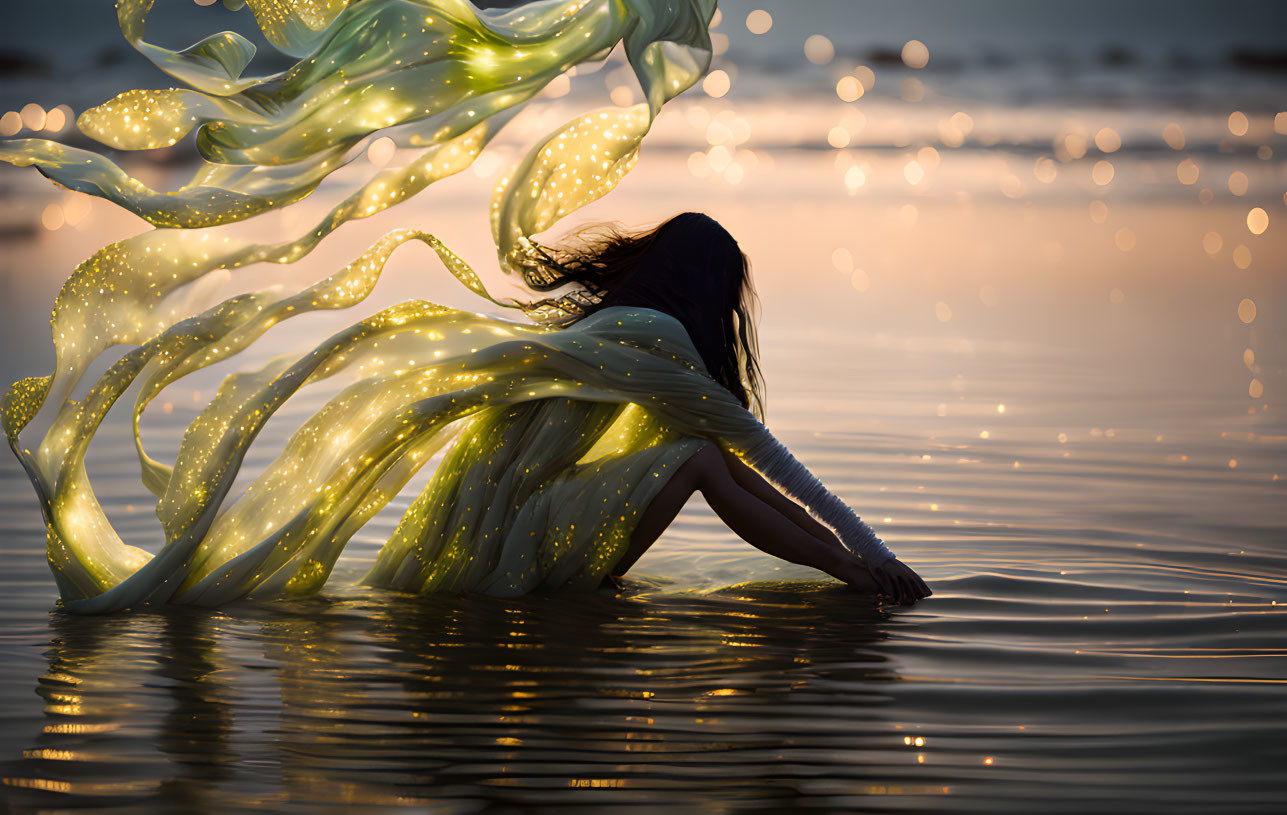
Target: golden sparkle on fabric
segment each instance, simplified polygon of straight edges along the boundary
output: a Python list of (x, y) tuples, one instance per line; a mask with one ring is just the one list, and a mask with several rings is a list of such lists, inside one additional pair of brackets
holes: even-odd
[[(321, 344), (230, 375), (188, 427), (172, 464), (146, 452), (139, 430), (148, 406), (182, 377), (234, 357), (279, 322), (308, 312), (351, 307), (370, 294), (391, 252), (410, 240), (430, 245), (450, 273), (478, 295), (549, 324), (562, 323), (592, 301), (593, 294), (567, 294), (533, 303), (496, 302), (466, 264), (428, 232), (409, 227), (391, 232), (335, 274), (293, 293), (255, 286), (261, 264), (295, 262), (346, 221), (372, 216), (469, 167), (516, 109), (572, 66), (624, 44), (648, 102), (582, 113), (539, 142), (497, 186), (489, 214), (501, 266), (532, 281), (547, 273), (529, 238), (612, 189), (634, 164), (640, 142), (664, 103), (699, 80), (709, 64), (712, 0), (539, 1), (509, 12), (480, 12), (462, 0), (245, 0), (268, 42), (299, 62), (273, 77), (243, 76), (256, 48), (241, 35), (220, 31), (178, 52), (145, 40), (152, 0), (117, 0), (119, 26), (131, 45), (179, 84), (176, 88), (127, 91), (79, 116), (80, 132), (113, 149), (146, 152), (193, 138), (203, 162), (190, 179), (171, 192), (153, 190), (101, 153), (37, 138), (0, 141), (0, 160), (36, 168), (60, 185), (114, 202), (159, 228), (102, 248), (73, 271), (55, 302), (50, 324), (58, 363), (51, 377), (23, 379), (8, 389), (2, 411), (7, 436), (31, 477), (46, 514), (49, 559), (68, 608), (93, 612), (150, 602), (218, 603), (235, 597), (316, 591), (349, 537), (384, 505), (468, 417), (451, 455), (521, 456), (521, 451), (493, 431), (528, 421), (514, 414), (551, 397), (587, 395), (589, 404), (557, 398), (541, 417), (553, 427), (582, 428), (580, 440), (551, 437), (578, 467), (664, 467), (658, 442), (669, 433), (645, 412), (622, 428), (620, 404), (592, 401), (614, 388), (611, 366), (587, 364), (597, 354), (634, 354), (633, 349), (590, 349), (572, 337), (414, 301), (364, 319)], [(475, 559), (477, 535), (550, 527), (547, 546), (536, 540), (521, 569), (495, 567), (494, 591), (516, 591), (555, 572), (562, 581), (596, 581), (622, 543), (620, 524), (636, 510), (628, 496), (606, 508), (618, 522), (590, 535), (591, 523), (521, 517), (523, 506), (483, 520), (486, 500), (460, 507), (491, 527), (459, 525), (448, 535), (444, 508), (421, 495), (384, 551), (371, 582), (415, 590), (477, 584), (494, 565)], [(143, 483), (155, 496), (166, 543), (155, 557), (118, 537), (96, 498), (83, 465), (86, 448), (109, 409), (134, 384), (133, 427)], [(377, 133), (410, 158), (374, 173), (311, 228), (277, 243), (257, 244), (239, 236), (235, 222), (297, 202), (334, 171), (362, 156)], [(292, 393), (342, 372), (353, 381), (295, 432), (285, 449), (234, 503), (228, 493), (257, 432)], [(215, 278), (241, 287), (239, 293), (194, 314), (173, 295), (193, 282)], [(110, 366), (78, 402), (69, 397), (96, 358), (119, 345), (135, 346)], [(552, 471), (530, 461), (524, 468), (529, 500)], [(18, 435), (45, 411), (49, 430), (30, 447)], [(581, 460), (610, 437), (619, 441), (615, 455)]]

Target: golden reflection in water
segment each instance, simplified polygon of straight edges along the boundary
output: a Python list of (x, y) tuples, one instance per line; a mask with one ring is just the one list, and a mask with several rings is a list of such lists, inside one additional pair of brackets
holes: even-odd
[[(349, 599), (316, 599), (238, 606), (215, 612), (177, 608), (105, 618), (55, 614), (48, 669), (39, 681), (49, 723), (4, 782), (7, 787), (86, 798), (147, 794), (193, 807), (272, 806), (273, 801), (392, 805), (430, 802), (451, 784), (541, 789), (549, 780), (573, 788), (629, 787), (678, 755), (737, 756), (746, 744), (741, 718), (762, 707), (778, 715), (796, 691), (810, 705), (819, 670), (827, 683), (887, 683), (898, 678), (872, 648), (884, 639), (882, 614), (861, 597), (811, 584), (744, 584), (713, 598), (636, 594), (633, 599), (594, 594), (576, 598), (417, 598), (395, 593), (365, 592)], [(580, 752), (589, 725), (603, 755), (631, 755), (632, 769), (610, 775), (588, 774)], [(878, 697), (849, 694), (841, 734), (867, 739), (858, 723)], [(111, 783), (77, 770), (85, 780), (63, 780), (60, 767), (94, 768), (105, 761), (130, 768)], [(674, 729), (673, 710), (700, 711), (689, 726)], [(364, 775), (371, 764), (381, 766), (380, 781)], [(589, 657), (597, 667), (591, 676), (579, 667)], [(264, 785), (257, 767), (266, 768), (272, 786)]]

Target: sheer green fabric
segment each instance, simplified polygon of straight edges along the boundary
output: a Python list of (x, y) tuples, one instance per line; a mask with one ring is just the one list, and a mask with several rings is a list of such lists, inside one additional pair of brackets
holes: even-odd
[[(66, 608), (90, 613), (164, 602), (204, 604), (314, 592), (325, 582), (345, 544), (445, 444), (446, 458), (380, 554), (368, 582), (409, 591), (484, 591), (500, 594), (597, 583), (620, 555), (641, 509), (674, 469), (707, 438), (738, 452), (874, 557), (888, 556), (879, 542), (708, 375), (678, 321), (650, 310), (609, 309), (563, 329), (571, 313), (556, 301), (530, 304), (494, 300), (471, 269), (427, 231), (396, 229), (336, 273), (296, 292), (270, 286), (265, 264), (295, 262), (343, 223), (384, 211), (472, 163), (505, 120), (555, 76), (622, 43), (647, 102), (586, 112), (538, 142), (496, 189), (490, 215), (501, 267), (531, 280), (541, 279), (530, 238), (611, 189), (633, 165), (638, 147), (662, 104), (697, 81), (709, 65), (712, 0), (541, 0), (504, 13), (482, 13), (463, 0), (246, 0), (269, 42), (300, 61), (281, 75), (243, 77), (255, 50), (245, 38), (224, 31), (179, 52), (146, 42), (147, 0), (118, 0), (118, 15), (126, 39), (185, 88), (127, 92), (79, 117), (80, 130), (112, 148), (141, 151), (170, 145), (192, 133), (203, 160), (190, 182), (169, 193), (150, 189), (102, 154), (35, 138), (0, 142), (0, 160), (32, 166), (61, 185), (115, 202), (158, 227), (101, 249), (75, 269), (56, 298), (51, 323), (57, 362), (53, 374), (15, 382), (0, 407), (6, 435), (36, 489), (46, 524), (49, 561)], [(390, 254), (407, 241), (425, 242), (464, 286), (495, 304), (522, 309), (541, 324), (531, 326), (412, 300), (364, 319), (322, 343), (231, 374), (185, 432), (173, 463), (146, 452), (139, 430), (149, 404), (183, 377), (232, 360), (280, 322), (312, 311), (354, 307), (370, 294)], [(122, 540), (103, 511), (84, 468), (85, 452), (107, 413), (129, 391), (141, 481), (153, 495), (165, 542), (155, 556)], [(400, 167), (377, 170), (311, 229), (277, 243), (254, 243), (237, 234), (237, 221), (296, 202), (356, 155), (377, 131), (416, 153)], [(296, 393), (327, 381), (347, 384), (294, 432), (282, 453), (240, 495), (231, 492), (245, 457), (266, 422)], [(132, 346), (78, 399), (69, 398), (91, 364), (114, 346)], [(240, 292), (207, 308), (187, 306), (194, 283), (234, 284)], [(39, 413), (49, 429), (32, 445), (22, 436)]]
[[(579, 116), (543, 140), (497, 190), (491, 218), (502, 266), (513, 273), (526, 271), (525, 239), (609, 190), (631, 166), (640, 141), (663, 103), (698, 80), (709, 64), (708, 24), (714, 0), (631, 0), (536, 2), (502, 13), (481, 12), (463, 0), (248, 0), (257, 22), (273, 46), (300, 59), (291, 69), (268, 77), (243, 76), (256, 49), (237, 33), (219, 32), (177, 52), (145, 40), (152, 0), (119, 0), (118, 17), (125, 39), (183, 87), (128, 91), (80, 116), (80, 131), (113, 149), (146, 150), (170, 146), (193, 132), (203, 162), (188, 182), (171, 192), (152, 190), (103, 154), (38, 138), (0, 142), (0, 159), (38, 170), (65, 187), (116, 202), (159, 228), (105, 247), (76, 268), (56, 299), (51, 323), (58, 363), (52, 375), (15, 382), (3, 402), (5, 433), (34, 483), (47, 521), (50, 563), (67, 604), (98, 611), (149, 600), (208, 597), (200, 583), (215, 567), (248, 552), (264, 553), (258, 571), (222, 600), (260, 584), (264, 592), (316, 588), (344, 540), (443, 440), (437, 430), (468, 412), (435, 413), (431, 428), (389, 460), (347, 448), (349, 455), (383, 461), (386, 471), (361, 470), (308, 515), (290, 489), (259, 487), (252, 499), (233, 502), (227, 490), (258, 427), (302, 382), (347, 371), (372, 411), (397, 402), (396, 383), (356, 363), (376, 337), (402, 334), (399, 325), (446, 319), (436, 305), (414, 302), (357, 325), (334, 345), (231, 376), (186, 434), (176, 462), (160, 463), (145, 451), (138, 430), (145, 409), (166, 387), (202, 368), (233, 357), (281, 320), (314, 310), (350, 307), (368, 295), (391, 251), (408, 240), (425, 241), (468, 288), (494, 302), (471, 270), (428, 232), (399, 229), (332, 277), (284, 296), (258, 284), (265, 263), (290, 263), (306, 255), (343, 222), (377, 213), (468, 167), (508, 118), (555, 76), (622, 43), (649, 101), (632, 108), (606, 108)], [(118, 538), (94, 495), (82, 459), (104, 415), (133, 383), (139, 387), (132, 411), (143, 482), (154, 494), (167, 542), (156, 558)], [(414, 154), (403, 166), (376, 171), (311, 229), (276, 244), (246, 241), (228, 224), (299, 201), (331, 173), (363, 154), (367, 140), (379, 132)], [(368, 418), (332, 405), (310, 420), (274, 472), (301, 468), (320, 473), (324, 457), (306, 439), (347, 437)], [(194, 283), (214, 277), (241, 283), (243, 292), (196, 314), (185, 309), (180, 295)], [(68, 398), (92, 361), (117, 345), (135, 345), (76, 402)], [(18, 436), (43, 408), (50, 428), (32, 448)], [(252, 535), (239, 520), (252, 505), (260, 513)], [(555, 320), (569, 316), (547, 308), (533, 315)]]

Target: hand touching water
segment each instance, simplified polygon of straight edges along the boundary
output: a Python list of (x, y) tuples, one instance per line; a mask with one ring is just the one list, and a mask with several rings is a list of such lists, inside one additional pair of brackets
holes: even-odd
[(909, 605), (932, 594), (929, 588), (916, 572), (896, 558), (891, 558), (881, 565), (869, 570), (883, 593), (891, 597), (900, 604)]

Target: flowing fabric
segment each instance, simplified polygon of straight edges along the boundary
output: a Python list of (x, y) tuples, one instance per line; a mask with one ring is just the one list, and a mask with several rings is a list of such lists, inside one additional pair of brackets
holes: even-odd
[[(102, 154), (35, 138), (0, 142), (0, 159), (37, 168), (59, 184), (113, 201), (157, 225), (155, 230), (106, 246), (75, 269), (57, 298), (52, 318), (56, 371), (13, 384), (0, 407), (7, 437), (36, 489), (46, 523), (48, 556), (66, 608), (91, 613), (162, 602), (206, 604), (317, 591), (347, 542), (438, 451), (450, 443), (442, 463), (380, 554), (367, 582), (410, 591), (467, 590), (504, 594), (597, 583), (619, 558), (639, 513), (672, 471), (708, 439), (734, 451), (835, 528), (847, 545), (877, 563), (890, 556), (878, 539), (710, 376), (679, 321), (649, 309), (609, 308), (565, 328), (570, 300), (525, 304), (492, 299), (472, 270), (429, 233), (408, 228), (390, 233), (340, 271), (296, 293), (255, 286), (262, 264), (298, 261), (341, 224), (395, 205), (471, 163), (506, 119), (552, 78), (623, 43), (647, 102), (585, 113), (539, 142), (497, 188), (490, 216), (502, 269), (540, 281), (530, 238), (611, 189), (633, 165), (639, 144), (663, 104), (696, 82), (709, 65), (711, 0), (540, 1), (500, 14), (481, 12), (462, 0), (247, 0), (267, 39), (300, 62), (274, 77), (242, 77), (255, 49), (228, 31), (176, 52), (144, 40), (150, 0), (119, 0), (117, 13), (126, 39), (186, 89), (129, 92), (79, 117), (81, 131), (116, 149), (151, 149), (173, 144), (194, 130), (203, 163), (191, 181), (172, 193), (152, 191)], [(230, 375), (187, 429), (173, 463), (149, 456), (138, 431), (147, 406), (182, 377), (234, 358), (277, 323), (312, 311), (352, 307), (370, 294), (390, 253), (409, 240), (430, 245), (454, 277), (493, 304), (522, 308), (541, 324), (529, 325), (412, 300), (364, 319), (316, 346)], [(108, 410), (129, 393), (142, 482), (153, 495), (166, 542), (155, 556), (123, 541), (107, 519), (85, 471), (84, 453)], [(239, 220), (297, 201), (354, 156), (376, 131), (420, 152), (403, 166), (379, 171), (303, 235), (274, 244), (251, 243), (228, 231)], [(347, 385), (294, 432), (282, 453), (239, 496), (231, 493), (244, 458), (264, 424), (296, 393), (330, 379)], [(244, 283), (244, 291), (194, 314), (177, 294), (212, 279)], [(131, 346), (78, 400), (70, 397), (92, 362), (115, 346)], [(40, 413), (49, 428), (34, 446), (19, 437)]]

